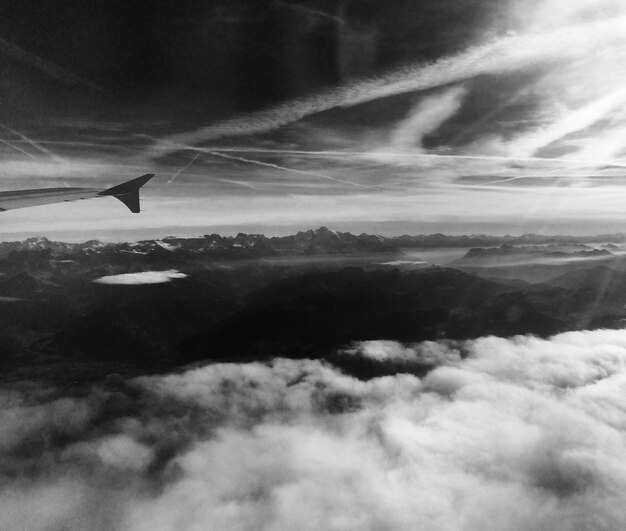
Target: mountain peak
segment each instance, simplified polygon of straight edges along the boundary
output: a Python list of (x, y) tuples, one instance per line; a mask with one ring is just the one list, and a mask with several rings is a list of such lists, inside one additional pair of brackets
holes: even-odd
[(313, 232), (317, 233), (315, 234), (327, 234), (332, 232), (334, 231), (330, 231), (326, 226), (322, 226)]

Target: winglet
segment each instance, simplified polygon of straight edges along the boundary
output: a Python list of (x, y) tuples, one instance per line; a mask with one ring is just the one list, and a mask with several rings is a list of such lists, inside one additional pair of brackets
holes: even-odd
[(155, 174), (146, 174), (142, 176), (110, 188), (98, 193), (98, 196), (112, 196), (116, 198), (126, 205), (132, 213), (140, 213), (140, 208), (139, 189), (151, 179)]

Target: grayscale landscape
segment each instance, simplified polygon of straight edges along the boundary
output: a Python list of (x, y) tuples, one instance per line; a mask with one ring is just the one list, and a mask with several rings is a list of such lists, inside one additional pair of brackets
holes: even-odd
[(0, 2), (0, 530), (41, 531), (354, 531), (544, 531), (614, 531), (626, 528), (626, 223), (626, 4), (623, 0), (390, 0), (145, 0), (34, 0)]

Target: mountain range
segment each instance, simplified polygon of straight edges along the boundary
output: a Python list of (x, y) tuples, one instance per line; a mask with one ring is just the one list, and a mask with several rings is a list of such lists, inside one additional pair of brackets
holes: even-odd
[(280, 256), (394, 252), (405, 249), (471, 248), (468, 257), (484, 254), (500, 254), (513, 252), (519, 246), (526, 246), (525, 252), (546, 251), (535, 246), (551, 246), (552, 251), (557, 252), (564, 246), (578, 246), (580, 251), (593, 250), (585, 245), (593, 242), (603, 244), (607, 253), (615, 243), (626, 243), (626, 233), (603, 234), (592, 236), (550, 236), (531, 234), (516, 236), (467, 235), (451, 236), (442, 234), (389, 237), (365, 234), (355, 235), (348, 232), (333, 231), (324, 226), (315, 230), (301, 231), (294, 235), (279, 237), (267, 237), (261, 234), (250, 234), (240, 233), (235, 236), (223, 236), (212, 234), (190, 238), (167, 237), (130, 243), (104, 243), (94, 239), (83, 243), (70, 243), (50, 241), (46, 238), (30, 238), (24, 241), (0, 242), (0, 257), (4, 257), (15, 251), (51, 251), (55, 254), (72, 255), (105, 251), (123, 253), (143, 254), (167, 251), (171, 252), (200, 254), (208, 257), (231, 259), (270, 256)]
[[(355, 341), (386, 339), (410, 343), (425, 340), (459, 340), (487, 335), (510, 336), (520, 334), (548, 336), (562, 331), (604, 327), (619, 328), (626, 322), (626, 265), (616, 244), (595, 245), (569, 238), (540, 244), (551, 237), (523, 237), (527, 245), (472, 248), (463, 257), (443, 266), (405, 261), (399, 242), (423, 237), (388, 238), (335, 232), (323, 228), (282, 238), (240, 234), (234, 237), (169, 238), (131, 243), (106, 244), (95, 241), (73, 244), (38, 239), (0, 243), (0, 360), (3, 380), (34, 378), (84, 382), (115, 373), (128, 375), (167, 370), (193, 362), (245, 360), (266, 360), (276, 357), (325, 359), (360, 377), (368, 377), (383, 369), (375, 363), (340, 354)], [(437, 237), (431, 240), (447, 245), (456, 237)], [(559, 263), (536, 263), (536, 257), (558, 259)], [(503, 264), (501, 259), (513, 256), (520, 262)], [(380, 256), (396, 258), (381, 262)], [(484, 237), (491, 243), (498, 238)]]

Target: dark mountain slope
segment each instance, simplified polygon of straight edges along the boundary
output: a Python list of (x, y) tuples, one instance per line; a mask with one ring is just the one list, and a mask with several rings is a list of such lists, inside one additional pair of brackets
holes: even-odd
[(289, 357), (324, 356), (339, 347), (355, 340), (388, 339), (415, 341), (445, 337), (464, 338), (488, 334), (508, 335), (528, 332), (546, 335), (564, 328), (563, 323), (542, 314), (525, 301), (512, 301), (498, 298), (515, 292), (514, 288), (487, 281), (452, 269), (434, 268), (403, 273), (397, 270), (366, 272), (358, 268), (348, 268), (336, 272), (312, 274), (276, 283), (253, 294), (247, 308), (214, 325), (180, 345), (181, 360), (215, 359), (228, 360), (285, 356)]

